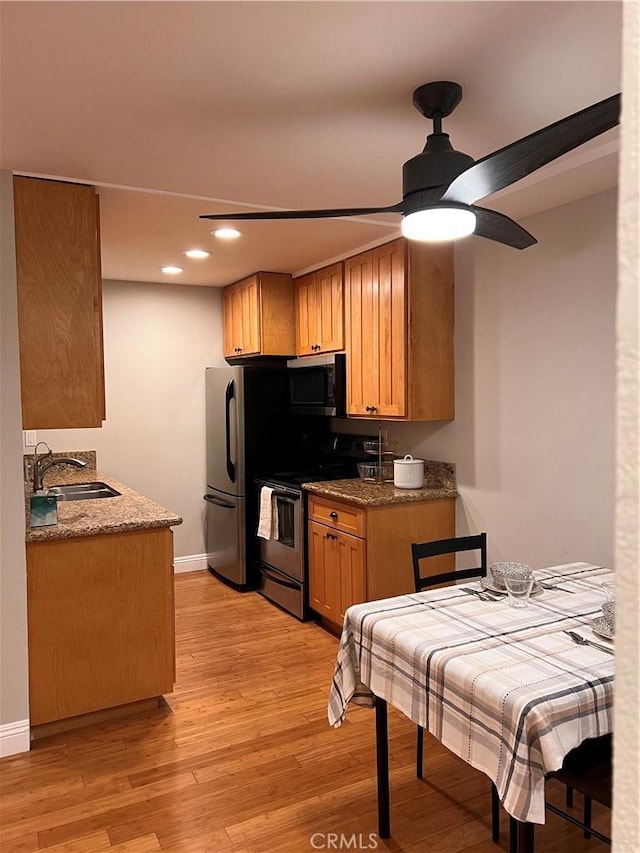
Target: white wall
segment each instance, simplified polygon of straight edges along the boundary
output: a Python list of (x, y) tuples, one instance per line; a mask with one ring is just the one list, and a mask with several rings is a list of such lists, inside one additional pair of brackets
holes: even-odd
[(105, 281), (103, 288), (106, 398), (107, 417), (102, 428), (79, 430), (39, 430), (37, 438), (48, 442), (54, 451), (97, 450), (98, 469), (184, 517), (184, 524), (173, 528), (176, 558), (204, 554), (203, 522), (205, 483), (205, 367), (223, 364), (221, 333), (221, 290), (216, 288), (159, 284)]
[(532, 217), (523, 224), (540, 240), (536, 246), (521, 252), (478, 239), (461, 246), (456, 259), (456, 420), (449, 424), (399, 424), (391, 427), (389, 436), (400, 439), (400, 449), (420, 457), (456, 462), (459, 491), (457, 533), (488, 531), (490, 561), (509, 559), (540, 566), (580, 559), (612, 566), (614, 554), (614, 471), (616, 254), (616, 196), (613, 190)]

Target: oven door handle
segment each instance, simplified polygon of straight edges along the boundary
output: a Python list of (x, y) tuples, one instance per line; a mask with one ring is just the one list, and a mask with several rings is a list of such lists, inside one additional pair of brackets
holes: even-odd
[(218, 506), (225, 508), (234, 509), (235, 505), (217, 498), (209, 494), (203, 496), (205, 501)]
[(283, 487), (265, 480), (266, 481), (257, 481), (260, 488), (265, 487), (273, 489), (273, 497), (277, 497), (294, 501), (300, 500), (302, 496), (301, 490), (293, 488)]
[(300, 584), (284, 580), (281, 575), (273, 572), (264, 565), (259, 568), (262, 574), (277, 584), (294, 590), (300, 590)]
[(277, 490), (274, 490), (273, 496), (280, 499), (289, 501), (294, 503), (300, 500), (301, 496), (300, 494), (294, 494)]

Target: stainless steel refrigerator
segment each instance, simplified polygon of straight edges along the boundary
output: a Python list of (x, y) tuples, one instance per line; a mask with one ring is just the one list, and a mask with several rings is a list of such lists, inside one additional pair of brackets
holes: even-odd
[(287, 371), (284, 365), (232, 366), (206, 369), (206, 463), (207, 469), (206, 518), (206, 539), (210, 571), (238, 589), (256, 588), (258, 582), (256, 537), (258, 513), (258, 490), (255, 479), (278, 469), (291, 453), (287, 421)]

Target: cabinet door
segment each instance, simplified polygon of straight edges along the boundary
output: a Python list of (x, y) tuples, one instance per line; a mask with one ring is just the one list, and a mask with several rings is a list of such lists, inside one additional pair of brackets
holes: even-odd
[(309, 540), (308, 545), (309, 567), (309, 605), (313, 610), (326, 619), (334, 623), (339, 623), (340, 617), (342, 592), (340, 578), (339, 555), (337, 544), (337, 534), (317, 522), (309, 522), (308, 526)]
[(101, 283), (97, 197), (93, 187), (24, 177), (14, 177), (14, 196), (17, 283), (23, 427), (33, 429), (95, 427), (101, 426), (104, 415), (104, 386), (101, 313)]
[(317, 294), (317, 278), (316, 273), (311, 273), (295, 280), (295, 306), (296, 328), (296, 354), (300, 356), (316, 353), (319, 338), (318, 323), (318, 312), (316, 300)]
[(257, 276), (253, 276), (239, 284), (241, 303), (242, 332), (240, 344), (242, 355), (260, 354), (260, 296)]
[(359, 416), (369, 415), (376, 383), (372, 374), (373, 366), (377, 361), (377, 316), (372, 313), (372, 256), (370, 251), (349, 259), (345, 263), (345, 325), (347, 377), (347, 414)]
[(241, 314), (241, 302), (238, 288), (234, 285), (223, 288), (222, 301), (223, 325), (223, 343), (224, 357), (231, 358), (238, 355), (241, 344), (242, 337)]
[(260, 353), (259, 285), (257, 276), (253, 276), (247, 279), (223, 288), (223, 345), (225, 358), (233, 358), (242, 355), (251, 355)]
[(334, 531), (316, 522), (309, 522), (309, 599), (310, 607), (324, 618), (338, 626), (342, 625), (345, 610), (353, 604), (362, 602), (366, 599), (365, 585), (364, 540), (354, 536)]
[(403, 240), (398, 240), (345, 261), (346, 325), (346, 343), (348, 371), (347, 382), (347, 414), (363, 417), (404, 417), (406, 413), (406, 335), (405, 252)]
[(374, 307), (378, 315), (377, 381), (376, 416), (403, 417), (406, 413), (407, 383), (406, 379), (407, 337), (407, 321), (405, 275), (405, 247), (402, 239), (373, 250), (372, 255), (372, 276), (374, 284)]
[(337, 546), (340, 580), (340, 602), (339, 625), (343, 623), (345, 610), (353, 604), (361, 603), (366, 600), (365, 573), (364, 540), (348, 534), (337, 533), (337, 541), (333, 539), (332, 544)]
[(344, 349), (344, 317), (343, 294), (343, 271), (342, 262), (317, 271), (316, 298), (316, 313), (318, 318), (319, 330), (317, 334), (320, 349), (316, 352), (330, 352)]

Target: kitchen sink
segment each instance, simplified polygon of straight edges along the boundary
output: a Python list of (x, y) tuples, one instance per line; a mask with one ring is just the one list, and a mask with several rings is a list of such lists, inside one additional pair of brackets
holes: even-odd
[(99, 482), (78, 483), (58, 486), (53, 486), (48, 489), (49, 493), (57, 496), (58, 500), (66, 501), (77, 500), (84, 500), (113, 497), (122, 494), (105, 483)]

